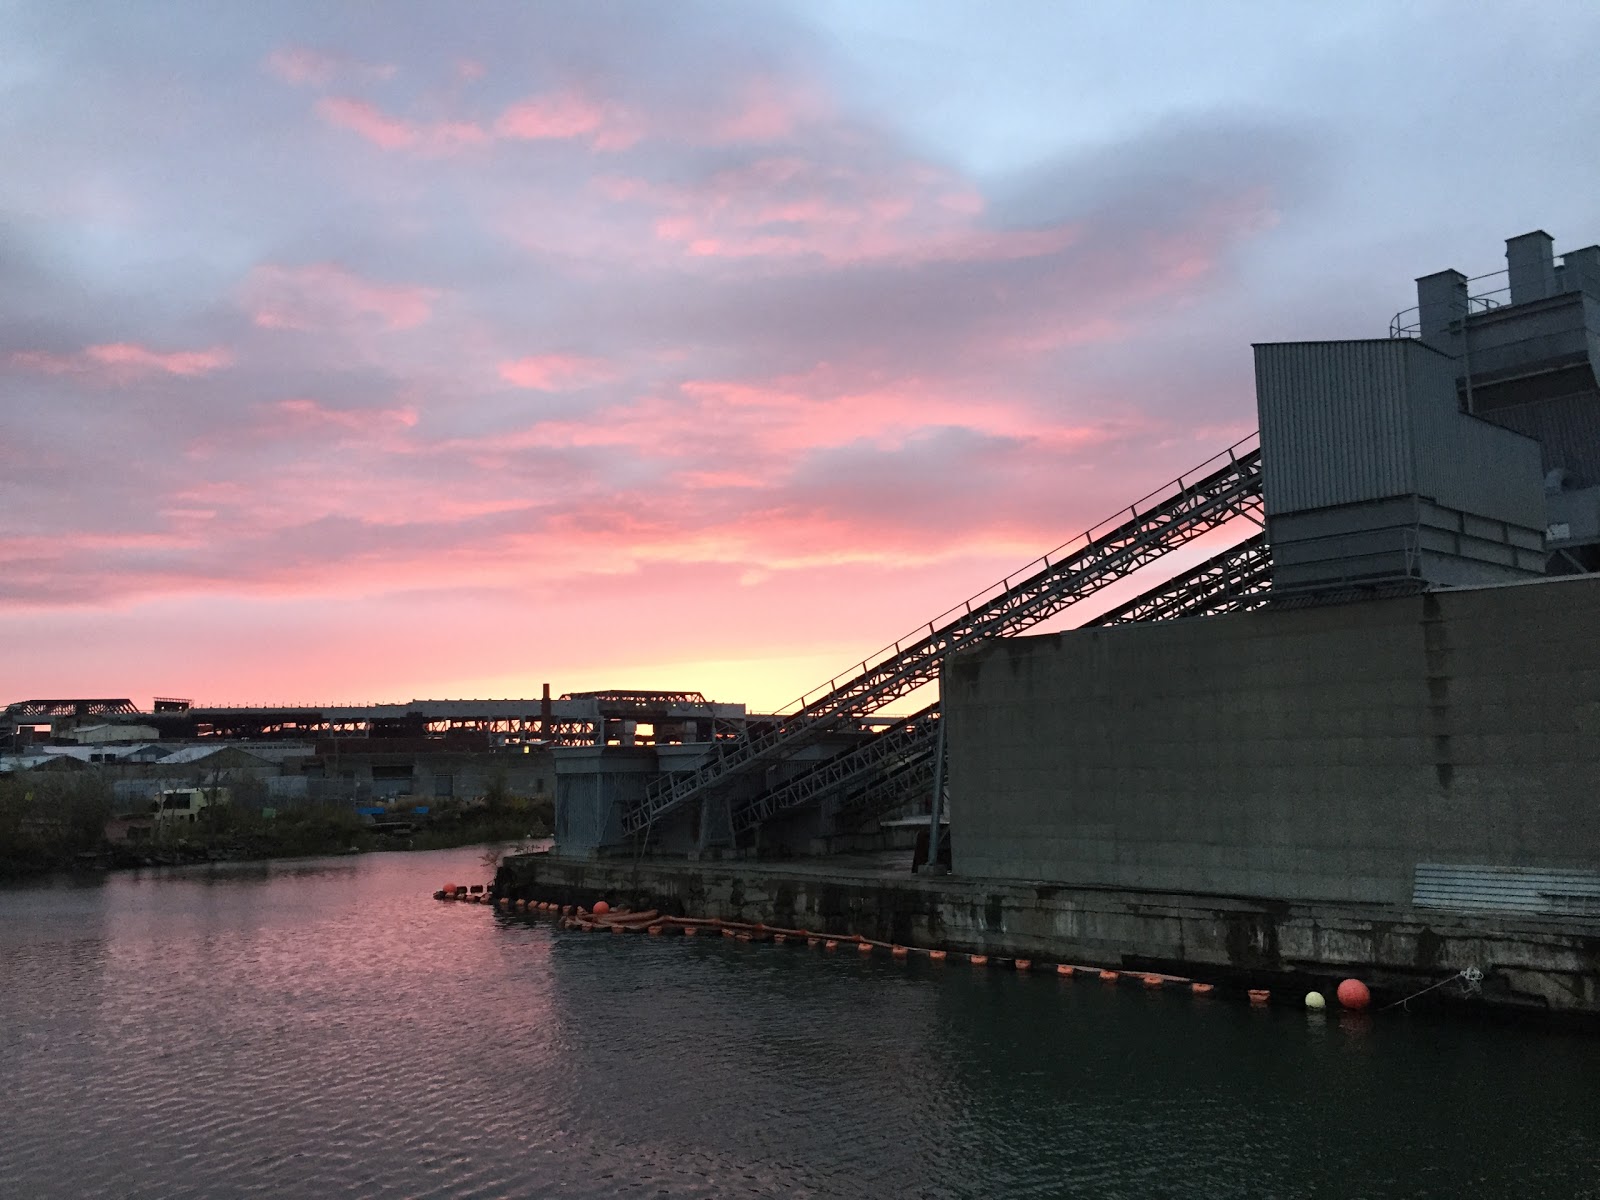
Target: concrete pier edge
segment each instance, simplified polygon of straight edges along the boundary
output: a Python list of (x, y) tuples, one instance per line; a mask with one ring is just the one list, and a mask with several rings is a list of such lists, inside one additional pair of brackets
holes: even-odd
[(1239, 988), (1327, 989), (1344, 977), (1361, 978), (1381, 1003), (1409, 995), (1473, 966), (1484, 972), (1481, 992), (1467, 999), (1448, 986), (1432, 993), (1431, 1004), (1458, 1002), (1493, 1013), (1562, 1017), (1600, 1026), (1600, 935), (1583, 919), (1506, 917), (1362, 904), (1312, 904), (965, 877), (900, 875), (842, 863), (582, 859), (544, 853), (506, 857), (493, 883), (495, 895), (583, 904), (601, 900), (683, 916), (756, 922), (933, 949), (1177, 974)]

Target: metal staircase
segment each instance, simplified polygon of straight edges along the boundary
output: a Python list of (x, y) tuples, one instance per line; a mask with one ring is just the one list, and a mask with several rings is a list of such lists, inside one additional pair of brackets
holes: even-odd
[[(935, 702), (912, 716), (735, 809), (731, 820), (735, 836), (749, 832), (777, 813), (836, 794), (840, 806), (864, 821), (895, 805), (916, 788), (930, 786), (940, 704)], [(1258, 534), (1088, 622), (1081, 629), (1248, 610), (1264, 604), (1270, 587), (1270, 549), (1263, 534)]]
[(799, 698), (792, 714), (768, 729), (718, 746), (715, 756), (695, 770), (660, 777), (651, 784), (644, 799), (622, 813), (623, 833), (637, 834), (674, 809), (796, 752), (849, 720), (867, 715), (935, 678), (947, 654), (991, 638), (1017, 633), (1046, 619), (1191, 540), (1240, 516), (1261, 522), (1261, 460), (1258, 436), (1252, 435), (1025, 568), (1022, 577), (1010, 576), (863, 661), (858, 672)]

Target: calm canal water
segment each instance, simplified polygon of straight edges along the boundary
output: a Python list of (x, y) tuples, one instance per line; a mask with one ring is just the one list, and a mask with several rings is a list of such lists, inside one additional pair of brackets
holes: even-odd
[(0, 1195), (8, 1197), (701, 1197), (1600, 1196), (1600, 1038), (1392, 1019), (1361, 1023), (1037, 976), (710, 939), (656, 939), (578, 933), (429, 898), (440, 882), (486, 878), (477, 850), (149, 872), (0, 890)]

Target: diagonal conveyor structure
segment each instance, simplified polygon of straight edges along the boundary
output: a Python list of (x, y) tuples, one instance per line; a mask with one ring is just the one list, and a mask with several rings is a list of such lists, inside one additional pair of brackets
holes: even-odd
[(946, 655), (993, 637), (1014, 634), (1034, 625), (1187, 542), (1240, 516), (1262, 522), (1261, 458), (1258, 434), (1253, 434), (1025, 568), (1021, 578), (1010, 576), (864, 661), (856, 673), (800, 698), (793, 713), (771, 727), (719, 747), (717, 755), (695, 770), (658, 777), (641, 800), (622, 813), (623, 833), (637, 834), (674, 809), (794, 753), (849, 720), (865, 716), (935, 678)]
[[(829, 794), (843, 793), (842, 802), (865, 818), (898, 802), (915, 789), (930, 787), (940, 705), (936, 702), (855, 746), (758, 796), (732, 812), (732, 829), (736, 836), (749, 832), (777, 813), (813, 802)], [(1260, 606), (1270, 589), (1271, 552), (1264, 534), (1257, 534), (1084, 624), (1084, 628), (1227, 613)]]

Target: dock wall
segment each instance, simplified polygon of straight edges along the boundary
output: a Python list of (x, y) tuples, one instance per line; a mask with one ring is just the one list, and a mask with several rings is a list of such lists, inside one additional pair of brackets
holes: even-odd
[(494, 883), (499, 896), (585, 905), (601, 900), (678, 915), (758, 922), (840, 936), (855, 935), (904, 945), (1129, 970), (1161, 971), (1234, 987), (1276, 987), (1291, 995), (1358, 975), (1383, 997), (1402, 997), (1474, 965), (1484, 972), (1483, 992), (1474, 1004), (1600, 1019), (1600, 938), (1590, 922), (1435, 913), (1372, 905), (1266, 903), (1244, 899), (1115, 889), (1021, 884), (1001, 880), (853, 872), (837, 861), (831, 865), (572, 859), (546, 854), (509, 857)]

